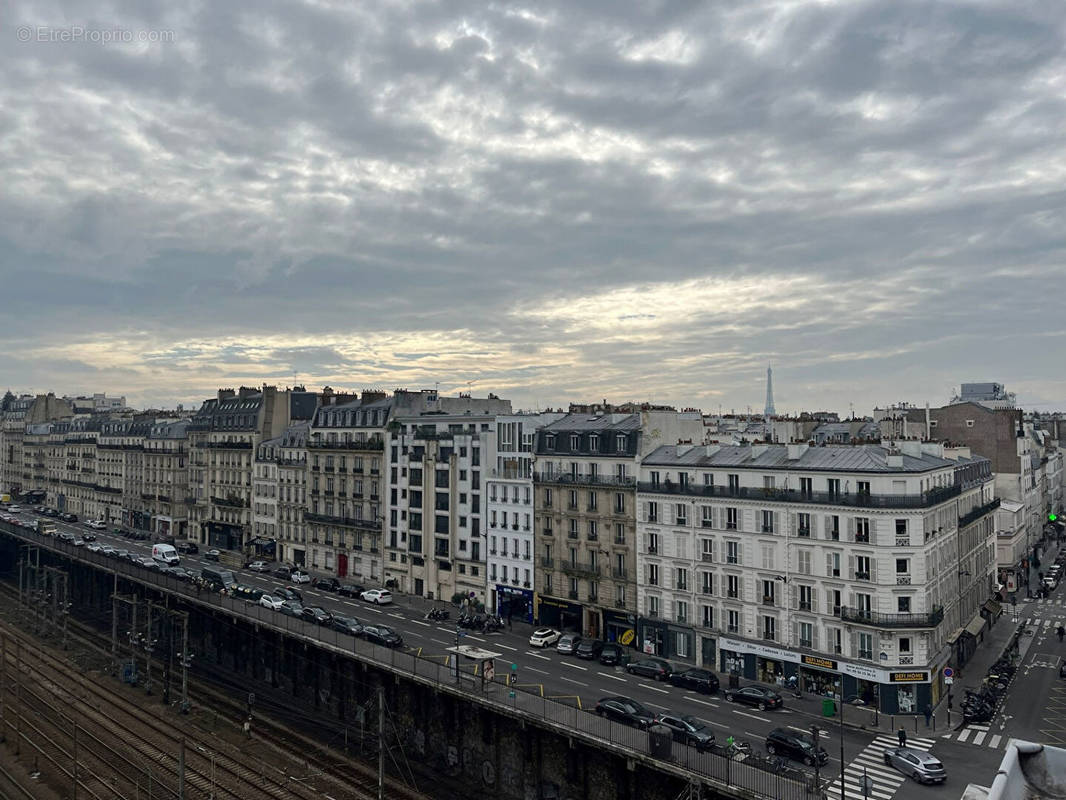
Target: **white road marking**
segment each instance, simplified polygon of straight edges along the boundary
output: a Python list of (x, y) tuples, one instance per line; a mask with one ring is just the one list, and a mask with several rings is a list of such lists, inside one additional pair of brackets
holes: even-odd
[(578, 669), (586, 672), (588, 668), (577, 664), (566, 661), (561, 661), (560, 663), (565, 666), (569, 666), (569, 667)]
[(597, 672), (598, 675), (622, 682), (627, 683), (629, 682), (626, 679), (618, 676), (605, 673), (601, 672)]
[(972, 731), (968, 727), (958, 734), (957, 741), (962, 742), (967, 741)]
[(999, 734), (995, 734), (990, 737), (988, 746), (992, 748), (998, 749), (1002, 736)]
[(425, 627), (432, 627), (427, 623), (417, 620), (410, 620), (416, 624), (417, 624), (421, 625)]
[(545, 660), (552, 661), (549, 657), (536, 653), (530, 651), (525, 654), (530, 656), (539, 658)]
[(507, 645), (500, 643), (494, 643), (494, 646), (513, 651), (517, 652), (518, 648)]
[(758, 716), (734, 709), (733, 708), (733, 713), (750, 718), (765, 722), (771, 722), (770, 718), (762, 717)]
[(661, 689), (657, 687), (651, 686), (649, 686), (645, 688), (647, 688), (651, 690), (659, 692), (665, 694), (669, 694), (668, 690)]
[(444, 645), (448, 645), (448, 642), (433, 638), (431, 638), (431, 641)]
[(686, 700), (690, 702), (698, 703), (704, 705), (714, 708), (718, 708), (720, 704), (716, 704), (693, 697), (686, 696)]
[(975, 745), (979, 745), (983, 742), (987, 735), (987, 731), (978, 731), (975, 736), (972, 743)]
[(565, 677), (561, 677), (561, 680), (576, 684), (587, 688), (589, 684)]
[(542, 670), (526, 665), (522, 669), (541, 674), (546, 674), (544, 675), (551, 674), (546, 671)]

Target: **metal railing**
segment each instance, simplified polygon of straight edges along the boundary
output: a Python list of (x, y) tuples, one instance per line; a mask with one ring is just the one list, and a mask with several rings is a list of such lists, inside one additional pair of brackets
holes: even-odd
[(876, 495), (827, 492), (805, 492), (795, 489), (748, 487), (713, 486), (690, 484), (639, 482), (636, 486), (641, 493), (680, 495), (703, 497), (842, 506), (862, 508), (926, 508), (949, 500), (959, 495), (963, 489), (958, 486), (942, 487), (918, 494), (902, 495)]
[(916, 628), (934, 628), (942, 622), (944, 617), (944, 609), (938, 606), (930, 612), (924, 613), (880, 613), (853, 607), (840, 606), (840, 617), (842, 621), (879, 627)]
[(704, 752), (673, 741), (667, 758), (655, 755), (650, 733), (599, 716), (566, 703), (542, 696), (536, 687), (506, 687), (503, 669), (496, 680), (484, 681), (464, 662), (457, 674), (453, 666), (434, 659), (419, 657), (415, 651), (382, 647), (349, 635), (236, 598), (210, 592), (135, 564), (85, 550), (54, 538), (0, 522), (1, 531), (176, 595), (191, 604), (223, 610), (266, 627), (315, 642), (322, 647), (386, 669), (409, 680), (459, 697), (503, 716), (521, 719), (564, 736), (576, 736), (595, 746), (629, 757), (655, 758), (676, 778), (686, 779), (685, 772), (694, 774), (722, 789), (740, 789), (756, 800), (818, 800), (821, 796), (812, 772), (788, 767), (753, 754), (742, 761), (733, 760), (717, 745)]

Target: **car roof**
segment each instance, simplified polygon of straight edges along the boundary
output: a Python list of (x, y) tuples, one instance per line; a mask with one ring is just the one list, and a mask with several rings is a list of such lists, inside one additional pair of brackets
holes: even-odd
[(907, 747), (895, 748), (898, 752), (904, 752), (914, 757), (923, 763), (935, 762), (939, 763), (941, 759), (926, 751), (915, 748)]

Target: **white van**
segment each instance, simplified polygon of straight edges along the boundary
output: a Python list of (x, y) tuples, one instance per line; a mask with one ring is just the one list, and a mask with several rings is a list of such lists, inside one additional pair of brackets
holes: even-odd
[(152, 550), (152, 559), (168, 566), (177, 566), (180, 562), (179, 556), (174, 546), (169, 544), (154, 544)]

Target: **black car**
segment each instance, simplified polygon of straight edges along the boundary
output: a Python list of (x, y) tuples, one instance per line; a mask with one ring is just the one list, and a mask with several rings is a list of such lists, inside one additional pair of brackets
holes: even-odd
[(802, 762), (809, 766), (813, 766), (816, 762), (820, 765), (825, 764), (829, 759), (828, 752), (816, 743), (810, 734), (776, 727), (767, 737), (765, 743), (767, 754), (781, 754)]
[(669, 662), (658, 658), (644, 658), (630, 663), (625, 668), (628, 673), (652, 678), (659, 681), (667, 680), (673, 670)]
[(195, 576), (196, 574), (182, 567), (178, 566), (176, 567), (168, 567), (162, 570), (163, 574), (168, 574), (173, 577), (184, 582), (190, 582)]
[(574, 653), (575, 656), (582, 659), (591, 660), (598, 658), (602, 652), (605, 644), (603, 641), (594, 639), (583, 639), (577, 646)]
[(49, 517), (59, 517), (60, 513), (56, 509), (48, 508), (42, 513)]
[(131, 559), (131, 562), (146, 569), (154, 569), (158, 572), (159, 566), (154, 560), (149, 557), (143, 557), (134, 555)]
[(402, 637), (386, 625), (372, 625), (363, 627), (363, 635), (366, 640), (379, 645), (387, 647), (401, 647), (403, 643)]
[(84, 532), (80, 534), (83, 541), (89, 542), (97, 540), (97, 536), (90, 532)]
[(343, 584), (335, 591), (342, 596), (358, 598), (366, 588), (364, 586), (356, 584)]
[(296, 589), (288, 587), (275, 587), (271, 593), (271, 594), (284, 600), (290, 600), (302, 603), (303, 599), (302, 594)]
[(356, 618), (340, 615), (334, 615), (329, 626), (335, 630), (355, 636), (361, 635), (363, 631), (363, 626)]
[(286, 566), (279, 566), (272, 572), (273, 576), (287, 580), (290, 579), (293, 569), (293, 568)]
[(670, 711), (666, 711), (658, 715), (657, 719), (658, 723), (670, 728), (675, 741), (690, 745), (702, 751), (709, 749), (715, 742), (715, 736), (710, 727), (690, 715), (685, 715)]
[(749, 686), (739, 689), (726, 690), (725, 695), (726, 700), (758, 707), (762, 710), (783, 707), (783, 699), (774, 690), (759, 686)]
[(335, 578), (328, 578), (319, 578), (313, 582), (314, 588), (321, 590), (332, 592), (338, 592), (341, 585), (339, 581)]
[(122, 560), (128, 560), (130, 553), (128, 550), (122, 549), (114, 549), (110, 555), (115, 558)]
[(596, 703), (595, 714), (620, 722), (643, 729), (648, 727), (656, 721), (654, 715), (638, 702), (623, 696), (604, 697)]
[(315, 606), (304, 607), (302, 611), (302, 616), (305, 620), (316, 623), (320, 625), (328, 625), (333, 617), (325, 609)]
[(718, 691), (720, 683), (716, 675), (707, 670), (692, 668), (679, 672), (671, 673), (668, 677), (669, 682), (675, 686), (689, 689), (706, 694), (712, 694)]
[(206, 551), (203, 556), (204, 560), (217, 562), (220, 561), (220, 551), (216, 549), (211, 549)]
[(177, 551), (184, 554), (195, 554), (199, 552), (197, 544), (192, 542), (178, 542), (175, 546)]
[(263, 590), (247, 585), (239, 585), (229, 590), (232, 596), (250, 603), (258, 603), (260, 599), (264, 594)]
[(77, 515), (72, 513), (63, 513), (58, 516), (62, 520), (70, 523), (74, 523), (78, 521)]
[(621, 663), (621, 658), (623, 654), (623, 650), (622, 646), (615, 643), (605, 643), (601, 651), (599, 657), (599, 662), (604, 665), (616, 665)]

